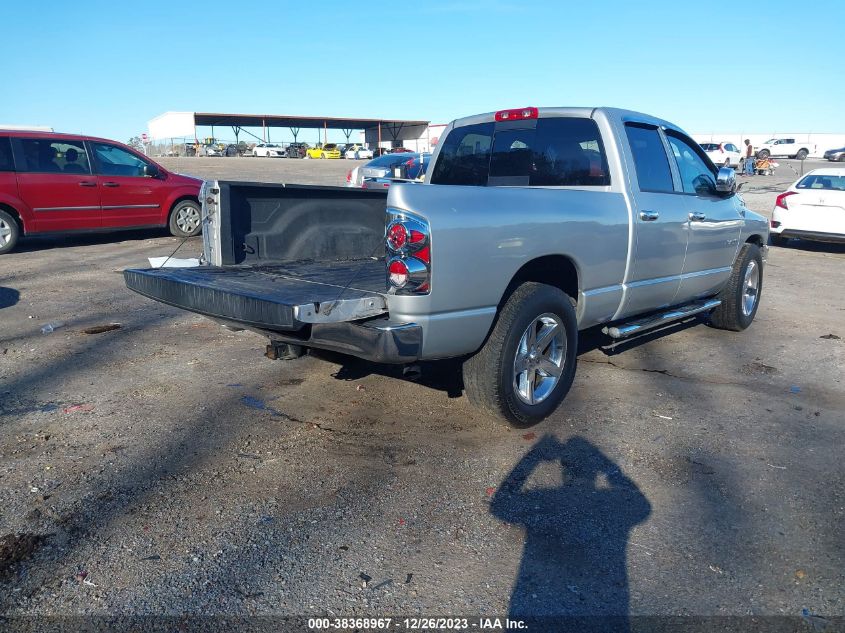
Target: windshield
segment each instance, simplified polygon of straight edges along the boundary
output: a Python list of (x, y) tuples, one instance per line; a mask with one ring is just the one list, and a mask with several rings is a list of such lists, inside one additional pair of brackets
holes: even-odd
[(845, 191), (845, 174), (841, 175), (817, 174), (811, 174), (802, 179), (796, 186), (799, 189), (809, 189), (830, 190)]

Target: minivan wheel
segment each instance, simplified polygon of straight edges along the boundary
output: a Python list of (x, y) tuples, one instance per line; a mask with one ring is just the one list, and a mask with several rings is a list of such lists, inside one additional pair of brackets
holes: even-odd
[(176, 204), (170, 214), (169, 226), (171, 234), (178, 237), (190, 237), (199, 234), (201, 230), (201, 208), (197, 202), (189, 200), (183, 200)]
[(530, 281), (519, 286), (508, 299), (500, 311), (495, 325), (483, 347), (463, 364), (464, 387), (470, 402), (500, 420), (517, 427), (525, 427), (539, 422), (553, 413), (569, 391), (575, 374), (578, 333), (573, 300), (558, 288)]
[(15, 247), (19, 238), (20, 232), (20, 228), (16, 220), (7, 212), (0, 210), (0, 254), (4, 254), (12, 251)]
[(745, 243), (740, 251), (734, 264), (728, 283), (718, 297), (723, 302), (711, 313), (710, 322), (716, 328), (734, 331), (741, 331), (747, 328), (752, 323), (758, 308), (763, 285), (763, 265), (761, 251), (757, 245), (750, 243)]

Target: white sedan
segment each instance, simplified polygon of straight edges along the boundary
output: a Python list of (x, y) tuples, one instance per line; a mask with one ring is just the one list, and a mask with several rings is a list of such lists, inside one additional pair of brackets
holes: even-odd
[(353, 146), (346, 150), (344, 154), (344, 158), (349, 159), (365, 159), (369, 160), (373, 158), (373, 151), (369, 149), (363, 147), (357, 146)]
[(279, 157), (281, 158), (286, 157), (286, 150), (279, 145), (268, 143), (258, 143), (253, 149), (253, 156), (260, 157)]
[(716, 143), (709, 142), (700, 144), (707, 155), (718, 168), (723, 166), (730, 167), (735, 167), (739, 165), (742, 154), (739, 148), (732, 143), (728, 142)]
[(773, 245), (783, 246), (790, 237), (825, 242), (845, 242), (845, 168), (827, 168), (810, 171), (777, 197), (770, 224), (770, 234)]

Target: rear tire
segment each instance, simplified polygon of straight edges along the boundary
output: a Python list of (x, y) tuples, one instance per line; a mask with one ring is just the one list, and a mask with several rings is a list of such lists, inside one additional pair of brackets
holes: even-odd
[(802, 160), (806, 159), (808, 155), (808, 151), (806, 149), (802, 149), (796, 154), (795, 158), (798, 160)]
[(769, 157), (770, 155), (770, 151), (768, 150), (760, 150), (755, 156), (759, 159), (765, 159)]
[(499, 420), (516, 427), (530, 426), (541, 421), (552, 413), (568, 393), (575, 375), (578, 332), (573, 300), (559, 289), (548, 285), (531, 282), (520, 285), (506, 301), (487, 340), (480, 350), (463, 364), (464, 387), (470, 402)]
[(761, 250), (756, 244), (746, 243), (741, 249), (734, 264), (728, 283), (718, 297), (723, 302), (712, 313), (710, 319), (711, 325), (717, 328), (740, 332), (750, 326), (756, 314), (758, 308), (763, 285), (763, 271)]
[(200, 206), (197, 202), (190, 200), (182, 200), (175, 204), (170, 214), (169, 224), (169, 228), (172, 235), (183, 238), (195, 236), (201, 232), (202, 225), (201, 218), (201, 210)]
[(15, 218), (5, 211), (0, 210), (0, 255), (8, 253), (14, 249), (18, 241), (20, 234), (20, 227)]

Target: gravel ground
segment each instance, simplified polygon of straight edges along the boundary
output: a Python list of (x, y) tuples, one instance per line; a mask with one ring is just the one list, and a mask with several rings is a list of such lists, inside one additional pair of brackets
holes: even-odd
[[(27, 241), (20, 251), (3, 257), (0, 273), (0, 614), (446, 615), (450, 614), (785, 615), (845, 616), (845, 479), (842, 467), (845, 413), (845, 292), (842, 285), (845, 246), (799, 244), (771, 249), (761, 307), (754, 325), (744, 333), (728, 333), (697, 324), (611, 351), (594, 332), (584, 336), (577, 377), (564, 407), (544, 423), (529, 430), (508, 430), (474, 411), (462, 395), (455, 365), (428, 364), (416, 383), (403, 379), (400, 370), (327, 354), (276, 363), (262, 357), (264, 339), (247, 332), (231, 333), (198, 316), (150, 301), (125, 289), (121, 271), (173, 250), (179, 241), (156, 231)], [(202, 158), (161, 161), (169, 167), (207, 177), (341, 184), (353, 162)], [(777, 176), (748, 178), (742, 193), (752, 208), (768, 214), (775, 195), (794, 179), (791, 161), (783, 161)], [(185, 257), (200, 251), (195, 238), (178, 253)], [(49, 335), (39, 331), (48, 322), (64, 323)], [(112, 324), (121, 327), (89, 335), (84, 331)]]

